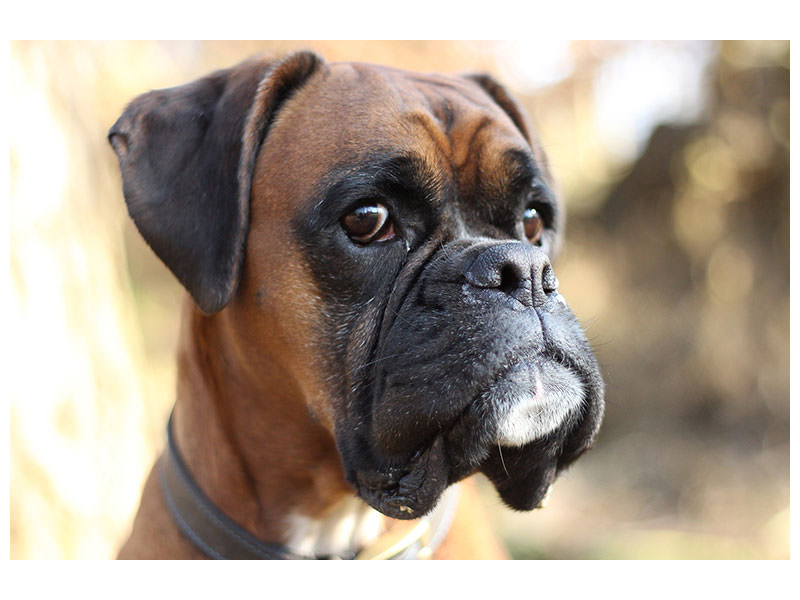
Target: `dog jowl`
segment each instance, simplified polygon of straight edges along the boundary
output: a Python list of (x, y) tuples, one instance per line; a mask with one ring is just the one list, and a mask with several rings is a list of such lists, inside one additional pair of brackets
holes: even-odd
[(219, 344), (208, 355), (220, 373), (207, 388), (226, 400), (218, 403), (257, 474), (276, 467), (259, 457), (272, 438), (255, 431), (289, 422), (297, 443), (280, 446), (288, 453), (304, 453), (304, 435), (328, 437), (342, 484), (384, 515), (399, 519), (412, 519), (430, 512), (446, 487), (476, 472), (484, 472), (510, 507), (525, 510), (538, 506), (557, 474), (592, 444), (603, 415), (603, 383), (591, 349), (562, 294), (551, 262), (560, 244), (564, 218), (544, 155), (515, 100), (492, 77), (428, 75), (358, 63), (326, 63), (314, 54), (301, 52), (280, 61), (251, 61), (181, 87), (151, 92), (135, 99), (108, 135), (120, 159), (126, 203), (141, 234), (195, 300), (189, 319), (203, 331), (203, 344)]

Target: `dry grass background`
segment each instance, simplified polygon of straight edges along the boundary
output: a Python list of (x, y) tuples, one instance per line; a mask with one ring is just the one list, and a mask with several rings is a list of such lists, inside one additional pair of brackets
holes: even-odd
[[(538, 61), (535, 47), (485, 42), (14, 42), (11, 46), (11, 215), (10, 552), (12, 558), (112, 558), (129, 529), (143, 480), (163, 442), (163, 425), (172, 403), (175, 372), (173, 358), (180, 288), (136, 234), (125, 213), (116, 162), (104, 135), (130, 98), (149, 89), (179, 84), (257, 53), (281, 53), (300, 47), (316, 49), (329, 60), (363, 60), (423, 71), (457, 72), (487, 70), (504, 80), (529, 108), (552, 159), (571, 213), (567, 250), (556, 267), (566, 294), (588, 329), (608, 378), (608, 417), (597, 447), (557, 483), (549, 509), (524, 515), (504, 510), (488, 485), (484, 490), (497, 527), (518, 557), (591, 558), (787, 558), (789, 553), (788, 192), (788, 43), (574, 43), (563, 52), (569, 67), (560, 81), (543, 84), (526, 80), (525, 63)], [(621, 94), (644, 94), (655, 55), (708, 64), (698, 99), (685, 106), (665, 106), (655, 119), (681, 121), (651, 138), (632, 128)], [(683, 86), (679, 67), (660, 76)]]

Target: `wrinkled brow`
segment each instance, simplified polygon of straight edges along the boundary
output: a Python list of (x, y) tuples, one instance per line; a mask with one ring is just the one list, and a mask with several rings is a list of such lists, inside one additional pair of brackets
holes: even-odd
[(500, 162), (501, 166), (500, 176), (497, 183), (504, 188), (501, 192), (519, 193), (525, 188), (530, 186), (541, 179), (542, 174), (533, 156), (528, 150), (516, 149), (510, 149), (505, 151)]
[(443, 185), (441, 175), (419, 157), (411, 154), (401, 154), (363, 162), (358, 165), (353, 165), (336, 168), (326, 179), (328, 183), (321, 195), (321, 204), (325, 204), (341, 198), (349, 198), (355, 196), (368, 196), (370, 193), (400, 195), (420, 200), (431, 200), (438, 195)]

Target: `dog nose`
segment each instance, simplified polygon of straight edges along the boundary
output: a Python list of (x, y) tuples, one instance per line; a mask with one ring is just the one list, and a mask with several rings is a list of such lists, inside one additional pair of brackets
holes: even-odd
[(496, 244), (482, 251), (477, 257), (464, 271), (465, 280), (474, 287), (484, 289), (495, 289), (515, 299), (525, 306), (535, 308), (541, 306), (549, 296), (557, 291), (558, 283), (548, 256), (538, 247), (518, 242)]

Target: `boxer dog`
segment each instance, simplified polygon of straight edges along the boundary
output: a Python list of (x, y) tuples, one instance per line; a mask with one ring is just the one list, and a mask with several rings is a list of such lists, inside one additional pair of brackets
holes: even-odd
[(179, 343), (177, 395), (166, 449), (148, 478), (131, 536), (119, 555), (124, 558), (397, 558), (434, 557), (483, 558), (504, 556), (476, 508), (474, 490), (458, 481), (482, 472), (512, 510), (538, 508), (556, 476), (592, 444), (603, 414), (603, 385), (593, 353), (559, 289), (550, 261), (559, 246), (563, 218), (544, 153), (511, 95), (489, 75), (445, 77), (358, 63), (327, 63), (312, 52), (298, 52), (278, 61), (252, 60), (179, 87), (149, 92), (135, 99), (108, 133), (120, 164), (126, 206), (143, 238), (188, 291)]

